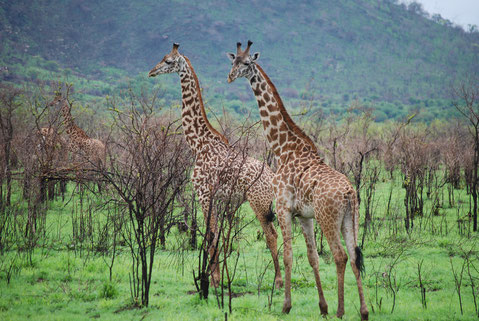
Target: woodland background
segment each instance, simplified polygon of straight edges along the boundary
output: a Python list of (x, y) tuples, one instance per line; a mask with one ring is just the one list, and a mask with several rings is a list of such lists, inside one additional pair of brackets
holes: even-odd
[[(180, 88), (176, 74), (147, 79), (147, 72), (169, 52), (173, 42), (180, 42), (180, 52), (189, 57), (198, 75), (210, 122), (233, 142), (239, 155), (251, 155), (275, 167), (259, 126), (256, 102), (246, 81), (225, 82), (230, 65), (225, 53), (234, 50), (237, 41), (253, 40), (252, 52), (261, 51), (259, 62), (275, 84), (293, 119), (310, 135), (328, 164), (349, 177), (360, 197), (360, 244), (365, 255), (366, 273), (363, 280), (371, 320), (476, 320), (479, 316), (479, 262), (477, 222), (479, 151), (479, 29), (475, 26), (460, 27), (438, 15), (428, 14), (416, 1), (406, 4), (395, 1), (217, 1), (0, 1), (0, 320), (81, 320), (85, 319), (184, 320), (319, 319), (317, 295), (299, 224), (294, 226), (293, 309), (289, 315), (280, 314), (284, 291), (273, 287), (274, 271), (262, 232), (249, 206), (233, 199), (213, 202), (221, 218), (219, 251), (222, 264), (222, 286), (216, 290), (201, 283), (209, 275), (205, 249), (207, 228), (190, 183), (193, 155), (184, 142), (180, 124)], [(69, 98), (76, 124), (108, 146), (106, 166), (72, 166), (72, 155), (64, 157), (60, 142), (64, 130), (59, 110), (47, 106), (57, 92)], [(319, 226), (315, 227), (322, 282), (331, 315), (336, 312), (336, 268)], [(357, 320), (359, 307), (355, 281), (348, 266), (346, 274), (346, 320)], [(49, 140), (38, 133), (47, 126), (59, 134)]]

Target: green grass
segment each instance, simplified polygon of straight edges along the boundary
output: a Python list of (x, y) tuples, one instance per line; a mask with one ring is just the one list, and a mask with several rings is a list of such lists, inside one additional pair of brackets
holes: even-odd
[[(0, 267), (0, 320), (84, 320), (88, 319), (119, 320), (224, 320), (226, 312), (218, 309), (213, 291), (208, 301), (200, 300), (193, 284), (192, 270), (197, 270), (197, 251), (180, 251), (177, 244), (187, 237), (174, 229), (168, 237), (167, 250), (159, 250), (155, 259), (149, 307), (141, 309), (132, 308), (130, 296), (129, 279), (131, 259), (127, 247), (120, 248), (113, 270), (113, 278), (110, 283), (107, 264), (108, 257), (87, 249), (89, 245), (85, 242), (83, 251), (75, 251), (71, 241), (72, 229), (72, 210), (79, 207), (79, 198), (74, 195), (73, 199), (65, 204), (58, 200), (50, 203), (47, 218), (47, 243), (35, 250), (30, 264), (22, 252), (10, 251), (0, 257), (3, 266), (19, 254), (15, 264), (17, 271), (7, 285), (5, 269)], [(371, 320), (476, 320), (468, 277), (464, 275), (462, 294), (464, 314), (461, 315), (450, 265), (450, 257), (456, 269), (464, 262), (456, 246), (461, 241), (465, 247), (473, 245), (477, 234), (467, 238), (457, 234), (456, 208), (440, 208), (440, 216), (429, 218), (430, 201), (426, 201), (426, 214), (419, 230), (420, 219), (416, 218), (414, 231), (408, 236), (403, 229), (402, 187), (395, 185), (392, 207), (399, 210), (399, 235), (390, 234), (392, 220), (375, 219), (376, 224), (383, 223), (375, 238), (371, 232), (364, 245), (366, 271), (363, 282)], [(268, 303), (274, 276), (270, 255), (263, 239), (257, 239), (258, 224), (254, 221), (244, 231), (237, 249), (241, 254), (232, 290), (240, 296), (233, 298), (233, 312), (227, 320), (319, 320), (318, 296), (299, 225), (294, 225), (292, 289), (292, 309), (289, 315), (282, 314), (283, 290), (274, 289), (271, 309)], [(333, 320), (337, 308), (336, 269), (326, 244), (326, 250), (319, 260), (323, 288), (329, 307), (329, 318)], [(348, 264), (345, 283), (345, 320), (358, 320), (359, 303), (356, 284)], [(390, 253), (401, 249), (406, 249), (393, 272), (399, 285), (394, 313), (390, 314), (393, 300), (392, 295), (383, 286), (388, 267), (395, 258)], [(377, 188), (375, 213), (383, 215), (385, 201), (389, 191), (389, 182), (383, 182)], [(417, 275), (417, 264), (423, 259), (423, 278), (427, 291), (427, 310), (422, 307)], [(467, 205), (465, 191), (456, 191), (456, 204)], [(251, 210), (246, 204), (243, 208), (249, 220), (254, 218)], [(103, 219), (101, 210), (93, 219), (100, 224)], [(267, 268), (263, 282), (258, 287), (260, 274)], [(431, 223), (438, 227), (436, 235), (430, 232)], [(448, 234), (444, 233), (446, 221), (448, 226)], [(443, 233), (439, 233), (441, 220)]]

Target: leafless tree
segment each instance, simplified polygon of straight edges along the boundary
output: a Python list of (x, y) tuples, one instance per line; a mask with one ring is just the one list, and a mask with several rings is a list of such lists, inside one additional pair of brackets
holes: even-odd
[(107, 181), (111, 195), (109, 202), (115, 202), (127, 219), (122, 230), (124, 238), (128, 244), (133, 261), (130, 282), (131, 294), (135, 305), (148, 306), (152, 272), (156, 249), (159, 241), (163, 243), (166, 234), (172, 226), (176, 225), (179, 218), (175, 217), (174, 205), (178, 196), (183, 190), (188, 179), (187, 173), (191, 163), (191, 156), (188, 150), (184, 148), (183, 137), (176, 132), (178, 122), (167, 119), (163, 123), (154, 117), (153, 109), (155, 102), (155, 97), (151, 98), (138, 97), (130, 92), (125, 103), (128, 107), (124, 109), (121, 100), (110, 100), (109, 104), (114, 113), (115, 140), (110, 141), (110, 153), (108, 169), (102, 172), (103, 178)]
[(379, 151), (380, 142), (379, 141), (370, 130), (373, 119), (371, 110), (365, 110), (363, 114), (358, 119), (355, 128), (350, 135), (348, 145), (350, 153), (347, 161), (347, 167), (353, 176), (357, 193), (358, 203), (359, 205), (361, 202), (361, 198), (360, 191), (362, 186), (363, 172), (365, 164), (367, 164), (373, 154)]
[(473, 219), (473, 231), (477, 232), (478, 192), (479, 176), (478, 178), (479, 164), (479, 78), (476, 76), (472, 76), (467, 80), (452, 90), (455, 98), (454, 105), (459, 112), (466, 119), (470, 134), (473, 139), (472, 175), (470, 184), (473, 203), (472, 217)]
[[(1, 163), (0, 178), (0, 207), (9, 206), (11, 202), (12, 171), (14, 152), (12, 147), (12, 143), (14, 136), (14, 127), (13, 123), (16, 116), (16, 111), (21, 106), (20, 99), (19, 99), (23, 92), (21, 90), (8, 85), (2, 85), (0, 88), (0, 141), (1, 146), (0, 159)], [(6, 185), (4, 192), (3, 184), (4, 180)]]

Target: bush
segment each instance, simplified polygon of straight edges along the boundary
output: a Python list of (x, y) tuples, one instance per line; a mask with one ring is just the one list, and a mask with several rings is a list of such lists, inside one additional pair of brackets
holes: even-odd
[(48, 70), (51, 71), (57, 72), (59, 69), (59, 64), (55, 61), (47, 61), (43, 63), (43, 67)]
[(111, 281), (107, 281), (103, 283), (103, 285), (102, 289), (100, 293), (100, 298), (110, 299), (114, 298), (118, 295), (118, 291), (114, 283), (110, 282)]

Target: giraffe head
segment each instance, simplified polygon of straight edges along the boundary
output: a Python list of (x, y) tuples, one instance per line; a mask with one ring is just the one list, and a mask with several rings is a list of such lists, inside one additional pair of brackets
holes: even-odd
[(160, 74), (171, 73), (179, 72), (181, 69), (183, 64), (183, 60), (181, 59), (182, 55), (178, 51), (179, 43), (174, 43), (171, 51), (169, 54), (165, 55), (163, 59), (149, 72), (148, 77), (154, 77)]
[(60, 110), (60, 111), (63, 116), (65, 121), (69, 122), (72, 119), (70, 111), (70, 105), (66, 97), (62, 97), (64, 96), (62, 94), (57, 92), (55, 96), (51, 102), (47, 104), (47, 107), (52, 108), (54, 108), (55, 111)]
[(232, 61), (232, 68), (228, 76), (228, 83), (232, 82), (237, 78), (241, 77), (250, 78), (253, 74), (253, 66), (256, 61), (260, 55), (258, 51), (252, 55), (248, 53), (253, 42), (249, 41), (247, 47), (243, 52), (241, 48), (241, 43), (237, 43), (237, 54), (231, 53), (227, 53), (228, 58)]
[(49, 107), (57, 106), (59, 104), (65, 100), (60, 92), (56, 92), (56, 94), (52, 101), (46, 105)]
[(69, 105), (66, 98), (64, 97), (63, 96), (61, 93), (57, 92), (55, 96), (51, 102), (46, 106), (51, 107), (59, 107), (60, 111), (63, 113), (68, 112), (69, 114), (70, 110)]

